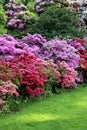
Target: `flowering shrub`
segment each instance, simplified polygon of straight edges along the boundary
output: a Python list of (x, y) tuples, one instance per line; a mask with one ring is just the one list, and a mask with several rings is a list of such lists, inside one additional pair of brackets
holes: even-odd
[(84, 50), (85, 50), (84, 43), (84, 39), (79, 38), (75, 38), (67, 42), (72, 46), (76, 48), (74, 49), (76, 49), (80, 52)]
[(26, 34), (28, 35), (23, 37), (22, 42), (23, 40), (25, 44), (26, 43), (30, 46), (36, 45), (40, 47), (44, 45), (42, 44), (47, 42), (46, 38), (40, 35), (41, 34), (37, 34), (31, 35), (33, 34)]
[(79, 65), (80, 57), (78, 53), (78, 50), (77, 50), (73, 47), (72, 46), (67, 44), (67, 41), (63, 40), (61, 40), (56, 37), (57, 38), (51, 39), (53, 40), (46, 42), (48, 43), (44, 43), (42, 47), (36, 48), (36, 45), (34, 49), (33, 45), (30, 49), (31, 53), (32, 52), (37, 56), (42, 59), (48, 60), (52, 60), (55, 64), (58, 60), (62, 61), (66, 61), (70, 67), (77, 68)]
[(76, 76), (77, 78), (77, 73), (74, 69), (69, 67), (67, 63), (63, 61), (61, 62), (58, 61), (57, 66), (58, 64), (58, 71), (59, 71), (61, 75), (61, 80), (62, 78), (61, 83), (62, 89), (66, 88), (75, 87), (77, 86), (75, 82)]
[(80, 62), (80, 67), (85, 68), (83, 69), (87, 70), (87, 48), (86, 50), (87, 46), (87, 38), (86, 37), (83, 39), (79, 38), (75, 38), (69, 41), (68, 42), (68, 43), (77, 49), (79, 53), (81, 59)]
[[(20, 85), (21, 83), (21, 90), (22, 92), (23, 88), (25, 92), (27, 90), (27, 92), (31, 95), (35, 95), (36, 91), (39, 91), (39, 95), (38, 96), (42, 94), (43, 91), (42, 91), (45, 81), (46, 83), (47, 74), (43, 73), (42, 74), (41, 67), (41, 61), (36, 57), (35, 56), (28, 53), (23, 53), (19, 56), (14, 57), (12, 61), (10, 63), (10, 68), (12, 68), (14, 70), (16, 68), (19, 74), (20, 73), (22, 75), (22, 79)], [(24, 91), (23, 93), (23, 94), (25, 93)], [(34, 93), (31, 93), (32, 92)]]
[(19, 55), (24, 52), (29, 52), (28, 47), (28, 45), (15, 39), (13, 36), (7, 35), (1, 35), (0, 38), (0, 56), (6, 60), (9, 61), (13, 58), (13, 56)]
[(22, 3), (24, 2), (20, 0), (16, 1), (18, 0), (11, 0), (6, 4), (5, 5), (6, 13), (8, 17), (7, 25), (8, 31), (9, 33), (15, 36), (20, 38), (24, 35), (29, 32), (29, 29), (27, 28), (31, 28), (31, 26), (37, 17), (35, 13), (31, 11), (30, 10), (27, 6)]
[(9, 80), (6, 82), (2, 83), (2, 85), (0, 87), (0, 109), (4, 109), (2, 108), (5, 107), (6, 103), (8, 97), (15, 95), (17, 98), (19, 96), (19, 92), (18, 94), (17, 89), (18, 87)]
[(13, 0), (10, 0), (10, 2), (4, 6), (7, 8), (6, 14), (8, 15), (8, 21), (7, 26), (18, 29), (23, 29), (24, 28), (27, 16), (28, 11), (27, 13), (26, 8), (26, 7), (23, 3), (19, 3)]
[(81, 60), (80, 64), (83, 69), (87, 70), (87, 50), (84, 50), (82, 54), (80, 54)]
[(6, 62), (4, 59), (0, 59), (0, 81), (5, 82), (9, 80), (18, 86), (20, 86), (21, 76), (20, 72), (19, 74), (18, 71), (15, 67), (15, 69), (10, 68), (10, 62)]

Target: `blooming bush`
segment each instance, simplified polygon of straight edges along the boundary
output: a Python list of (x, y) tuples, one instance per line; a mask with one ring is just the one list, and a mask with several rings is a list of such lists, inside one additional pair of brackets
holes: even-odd
[(12, 69), (10, 66), (10, 62), (6, 62), (4, 59), (0, 59), (0, 80), (1, 82), (5, 82), (9, 80), (18, 86), (20, 86), (21, 76), (21, 75), (16, 68)]
[(17, 98), (19, 96), (19, 92), (18, 94), (17, 89), (18, 87), (9, 80), (7, 82), (3, 82), (1, 86), (0, 84), (0, 109), (3, 109), (4, 108), (6, 104), (7, 98), (13, 96), (14, 94)]
[(81, 55), (80, 53), (81, 60), (80, 64), (83, 69), (87, 70), (87, 48), (86, 51), (85, 49)]
[(22, 38), (22, 42), (23, 40), (25, 44), (26, 43), (30, 46), (36, 45), (40, 47), (44, 45), (42, 44), (47, 42), (47, 39), (39, 34), (32, 34), (34, 35), (30, 34), (27, 34), (27, 36), (25, 36)]
[[(39, 47), (38, 44), (36, 44), (37, 46), (32, 46), (30, 49), (30, 51), (40, 58), (46, 60), (52, 60), (55, 64), (58, 60), (62, 61), (66, 61), (70, 67), (77, 68), (79, 65), (80, 57), (78, 53), (78, 50), (73, 47), (72, 46), (67, 44), (67, 41), (58, 39), (58, 37), (57, 37), (53, 39), (52, 40), (47, 42), (41, 45), (44, 45)], [(36, 47), (38, 46), (38, 48)]]
[(84, 43), (84, 39), (79, 38), (75, 38), (67, 42), (72, 46), (76, 48), (74, 49), (76, 49), (80, 52), (84, 51), (85, 50)]
[(9, 26), (13, 28), (23, 29), (24, 28), (27, 16), (26, 6), (23, 5), (23, 3), (19, 3), (13, 0), (12, 0), (7, 4), (5, 6), (7, 9), (6, 14), (8, 15), (8, 19), (7, 26)]
[(60, 72), (61, 76), (61, 83), (62, 89), (66, 88), (75, 87), (77, 86), (75, 82), (77, 76), (77, 72), (72, 68), (70, 68), (66, 62), (62, 61), (63, 62), (58, 61), (57, 66), (58, 64), (58, 71)]
[(24, 52), (29, 52), (28, 47), (28, 45), (15, 39), (13, 36), (9, 35), (1, 35), (0, 38), (0, 57), (4, 58), (5, 60), (10, 61), (14, 56), (19, 55)]
[(16, 1), (17, 0), (11, 0), (6, 4), (5, 5), (6, 13), (8, 17), (7, 25), (8, 31), (9, 33), (15, 36), (20, 38), (28, 32), (29, 32), (28, 27), (30, 28), (32, 27), (30, 27), (33, 22), (33, 20), (34, 22), (36, 18), (36, 14), (33, 12), (31, 12), (27, 6), (23, 4), (24, 3), (20, 0)]
[(30, 94), (28, 95), (32, 95), (34, 96), (36, 95), (32, 93), (36, 93), (37, 89), (38, 90), (40, 95), (41, 95), (43, 91), (42, 91), (45, 81), (46, 83), (47, 74), (43, 73), (42, 74), (41, 67), (41, 61), (36, 57), (35, 56), (28, 53), (23, 53), (19, 56), (17, 56), (13, 58), (13, 59), (10, 63), (10, 68), (15, 69), (15, 67), (22, 76), (21, 83), (20, 82), (21, 86), (20, 90), (22, 93), (23, 88), (24, 89), (23, 94), (27, 92), (24, 92), (24, 91), (28, 90), (26, 91)]

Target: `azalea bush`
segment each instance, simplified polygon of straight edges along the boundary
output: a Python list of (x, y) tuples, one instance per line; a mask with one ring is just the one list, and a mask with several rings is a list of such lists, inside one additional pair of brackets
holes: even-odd
[[(22, 95), (26, 95), (26, 91), (29, 95), (38, 96), (39, 96), (43, 93), (44, 90), (43, 89), (44, 84), (46, 81), (47, 74), (45, 73), (46, 72), (42, 73), (41, 68), (41, 62), (38, 58), (31, 54), (27, 53), (23, 53), (19, 56), (14, 57), (12, 61), (10, 63), (10, 68), (14, 69), (16, 68), (19, 74), (19, 71), (22, 76), (21, 83), (20, 81), (21, 86), (20, 86), (19, 90)], [(40, 91), (39, 94), (39, 95), (38, 94), (37, 90), (38, 91)]]
[(17, 97), (19, 96), (19, 92), (18, 94), (17, 89), (18, 87), (9, 80), (5, 82), (0, 82), (0, 109), (4, 109), (6, 106), (8, 97), (12, 97), (13, 95)]
[(58, 67), (58, 71), (60, 72), (61, 76), (61, 85), (62, 89), (73, 87), (76, 88), (77, 86), (77, 84), (75, 82), (77, 76), (77, 72), (72, 68), (70, 68), (66, 62), (62, 61), (63, 62), (58, 61), (57, 63)]
[(3, 82), (7, 82), (9, 80), (18, 86), (20, 86), (21, 76), (21, 75), (16, 68), (14, 69), (13, 70), (10, 66), (10, 62), (6, 62), (4, 59), (0, 59), (0, 81)]

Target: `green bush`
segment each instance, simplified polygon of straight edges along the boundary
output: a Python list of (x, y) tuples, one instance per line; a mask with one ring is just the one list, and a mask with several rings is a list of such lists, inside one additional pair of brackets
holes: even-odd
[(51, 38), (57, 35), (57, 36), (66, 37), (81, 37), (85, 34), (84, 31), (83, 29), (83, 31), (78, 29), (79, 18), (75, 12), (68, 10), (70, 9), (63, 8), (59, 8), (55, 6), (50, 6), (52, 7), (47, 8), (47, 10), (40, 15), (38, 20), (33, 24), (32, 25), (30, 29), (29, 28), (30, 33), (40, 33), (42, 35), (48, 37), (46, 38)]
[(6, 25), (7, 19), (6, 15), (5, 14), (4, 10), (0, 4), (0, 34), (4, 34), (7, 33)]

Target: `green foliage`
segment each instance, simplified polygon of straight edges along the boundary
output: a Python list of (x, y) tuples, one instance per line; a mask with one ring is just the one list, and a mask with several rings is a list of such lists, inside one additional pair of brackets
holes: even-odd
[(0, 0), (0, 4), (4, 4), (6, 0)]
[(7, 33), (6, 25), (7, 17), (4, 11), (4, 10), (0, 4), (0, 34), (4, 34)]
[(12, 96), (8, 98), (7, 99), (6, 106), (2, 109), (0, 109), (0, 115), (4, 115), (8, 114), (12, 112), (15, 113), (19, 111), (22, 105), (23, 101), (21, 97), (19, 98), (18, 99), (13, 96)]
[(70, 9), (62, 8), (57, 8), (56, 6), (52, 6), (48, 8), (47, 9), (47, 10), (39, 16), (39, 19), (34, 23), (30, 29), (29, 28), (30, 33), (40, 33), (42, 35), (48, 37), (46, 38), (51, 38), (57, 35), (63, 37), (80, 37), (80, 36), (82, 37), (84, 33), (83, 34), (84, 30), (83, 29), (83, 33), (81, 29), (79, 32), (78, 28), (79, 18), (76, 14), (75, 12), (68, 10)]

